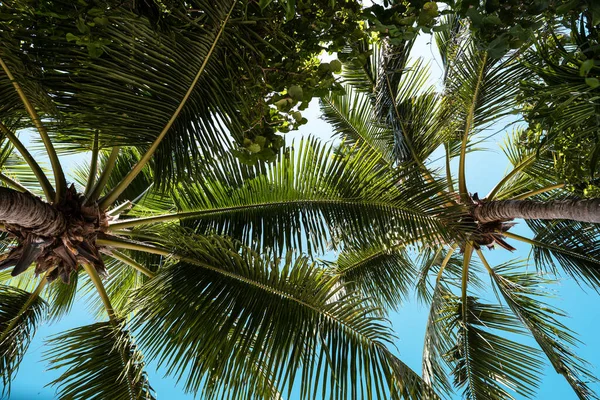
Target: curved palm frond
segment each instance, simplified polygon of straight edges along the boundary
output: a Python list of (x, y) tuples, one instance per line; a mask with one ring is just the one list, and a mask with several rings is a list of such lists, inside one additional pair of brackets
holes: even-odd
[(431, 299), (431, 305), (424, 339), (422, 369), (423, 380), (438, 392), (448, 395), (452, 393), (453, 389), (448, 377), (449, 373), (443, 356), (449, 353), (456, 342), (456, 333), (444, 325), (449, 321), (444, 316), (445, 303), (447, 299), (452, 298), (452, 294), (449, 289), (444, 286), (444, 282), (440, 279), (436, 284)]
[(384, 166), (390, 166), (394, 164), (394, 156), (392, 150), (394, 142), (392, 132), (374, 121), (372, 101), (367, 95), (347, 89), (346, 94), (342, 95), (337, 93), (333, 93), (321, 99), (320, 102), (324, 120), (332, 125), (334, 130), (334, 134), (340, 135), (346, 145), (352, 146), (358, 143), (362, 146), (367, 146), (377, 152)]
[[(523, 334), (520, 321), (508, 314), (506, 309), (500, 306), (480, 303), (476, 298), (469, 296), (464, 304), (458, 296), (446, 297), (446, 303), (442, 312), (447, 328), (456, 331), (457, 342), (454, 348), (445, 355), (449, 363), (453, 365), (454, 384), (458, 387), (464, 387), (464, 398), (487, 400), (512, 398), (511, 392), (527, 398), (533, 397), (538, 384), (542, 361), (536, 349), (501, 336), (497, 333), (512, 334)], [(467, 312), (464, 316), (463, 309)]]
[[(174, 29), (167, 32), (155, 29), (147, 19), (139, 17), (122, 7), (101, 9), (104, 23), (96, 24), (89, 35), (97, 46), (95, 54), (81, 46), (83, 34), (67, 20), (47, 14), (30, 17), (36, 14), (24, 9), (22, 18), (39, 18), (42, 27), (49, 23), (64, 34), (58, 37), (43, 30), (15, 28), (9, 41), (20, 44), (15, 56), (33, 72), (24, 68), (21, 75), (23, 80), (43, 67), (43, 73), (36, 77), (41, 86), (40, 93), (52, 93), (51, 100), (57, 111), (52, 125), (54, 141), (89, 149), (96, 132), (100, 142), (107, 146), (135, 146), (143, 153), (158, 136), (162, 127), (173, 124), (154, 157), (157, 180), (162, 185), (182, 177), (195, 166), (191, 161), (190, 155), (200, 155), (202, 151), (212, 154), (228, 146), (228, 134), (241, 136), (239, 107), (245, 103), (241, 90), (233, 90), (233, 71), (222, 62), (222, 58), (237, 45), (238, 28), (226, 29), (222, 36), (219, 29), (232, 8), (234, 1), (211, 3), (201, 0), (196, 3), (197, 8), (211, 11), (202, 14), (197, 21), (178, 21), (190, 24), (186, 30)], [(196, 87), (179, 112), (179, 106), (191, 86)], [(76, 12), (75, 5), (64, 3), (65, 13)], [(203, 71), (197, 85), (192, 85), (198, 71)], [(171, 18), (184, 18), (172, 9)], [(53, 51), (59, 45), (61, 51)]]
[(534, 238), (526, 241), (533, 246), (534, 259), (537, 269), (543, 271), (549, 269), (553, 274), (558, 275), (561, 269), (578, 282), (587, 284), (596, 291), (600, 285), (600, 229), (597, 225), (567, 220), (551, 220), (547, 221), (537, 220), (526, 220), (527, 224), (535, 234)]
[(388, 327), (361, 298), (345, 290), (338, 280), (327, 275), (324, 270), (314, 267), (304, 258), (283, 262), (265, 262), (259, 255), (221, 238), (183, 235), (174, 232), (170, 235), (181, 262), (163, 270), (137, 292), (131, 308), (136, 312), (131, 325), (139, 333), (138, 340), (150, 358), (158, 358), (160, 365), (165, 364), (168, 372), (179, 377), (186, 375), (185, 387), (196, 394), (207, 377), (237, 376), (229, 389), (235, 393), (238, 382), (248, 382), (247, 391), (253, 391), (255, 378), (255, 365), (263, 365), (279, 389), (289, 389), (298, 380), (303, 398), (315, 398), (320, 391), (322, 396), (336, 399), (363, 397), (384, 398), (388, 396), (417, 398), (428, 392), (417, 375), (386, 349), (392, 337)]
[[(589, 364), (584, 360), (578, 357), (570, 347), (576, 345), (578, 340), (574, 336), (573, 332), (560, 322), (558, 318), (567, 316), (563, 312), (539, 300), (550, 296), (543, 288), (555, 282), (544, 278), (538, 274), (524, 272), (523, 264), (511, 262), (497, 266), (493, 269), (488, 269), (497, 289), (508, 305), (531, 333), (534, 338), (553, 366), (557, 373), (563, 375), (581, 400), (599, 398), (588, 386), (587, 382), (598, 382), (589, 369)], [(482, 258), (483, 263), (488, 263)]]
[[(348, 85), (358, 92), (366, 94), (371, 100), (375, 100), (375, 93), (377, 85), (379, 67), (381, 54), (380, 53), (380, 46), (376, 43), (369, 43), (365, 38), (359, 42), (355, 44), (356, 48), (351, 50), (357, 51), (361, 55), (343, 63), (342, 78), (344, 83)], [(342, 52), (340, 58), (344, 59), (346, 52)]]
[(383, 309), (389, 309), (396, 310), (407, 297), (410, 291), (417, 272), (404, 243), (388, 246), (378, 243), (373, 243), (369, 247), (357, 248), (345, 248), (340, 254), (331, 271), (349, 290), (358, 292), (363, 297), (372, 300)]
[(378, 169), (379, 157), (367, 148), (332, 154), (330, 148), (312, 140), (305, 140), (294, 146), (277, 161), (264, 167), (265, 173), (245, 181), (237, 160), (231, 160), (224, 175), (219, 168), (213, 175), (206, 173), (202, 180), (180, 187), (174, 198), (180, 213), (115, 222), (108, 229), (122, 231), (128, 227), (182, 219), (182, 226), (192, 227), (199, 232), (215, 231), (261, 247), (282, 250), (286, 248), (307, 249), (310, 253), (326, 248), (325, 239), (333, 239), (358, 244), (375, 237), (386, 242), (402, 239), (442, 234), (456, 227), (458, 218), (453, 219), (454, 209), (445, 207), (445, 198), (439, 195), (442, 184), (422, 182), (407, 176), (401, 172)]
[(42, 283), (33, 294), (10, 286), (0, 285), (0, 369), (2, 373), (3, 390), (9, 395), (11, 381), (19, 367), (21, 361), (35, 333), (37, 326), (42, 320), (47, 307), (46, 303), (39, 295), (45, 283), (44, 277)]
[(116, 326), (109, 322), (102, 322), (91, 325), (76, 328), (50, 338), (48, 342), (50, 349), (45, 352), (45, 358), (50, 364), (50, 370), (67, 369), (62, 375), (50, 384), (57, 387), (59, 398), (81, 399), (100, 398), (124, 400), (145, 399), (153, 400), (155, 396), (143, 369), (144, 365), (141, 353), (137, 350), (128, 332), (121, 325)]

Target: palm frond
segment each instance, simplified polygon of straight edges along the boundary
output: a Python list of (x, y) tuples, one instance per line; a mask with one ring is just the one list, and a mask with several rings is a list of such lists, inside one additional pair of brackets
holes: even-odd
[[(132, 309), (136, 312), (131, 324), (138, 333), (140, 343), (151, 358), (158, 358), (160, 365), (165, 365), (167, 372), (185, 380), (185, 389), (197, 394), (206, 378), (237, 376), (236, 380), (228, 381), (230, 393), (243, 393), (243, 398), (251, 398), (256, 378), (256, 365), (262, 365), (280, 389), (290, 389), (296, 381), (300, 384), (301, 398), (383, 398), (403, 396), (419, 399), (425, 388), (417, 375), (387, 350), (391, 335), (389, 329), (360, 298), (344, 290), (337, 279), (329, 277), (324, 271), (313, 267), (306, 259), (266, 262), (257, 254), (217, 237), (205, 238), (173, 233), (171, 237), (178, 250), (179, 263), (163, 270), (136, 293)], [(241, 389), (238, 382), (247, 382)]]
[(101, 322), (95, 324), (72, 329), (61, 334), (51, 337), (48, 342), (50, 349), (45, 352), (45, 358), (50, 364), (50, 370), (67, 369), (62, 375), (50, 384), (57, 387), (58, 397), (73, 399), (90, 399), (94, 398), (111, 399), (155, 399), (154, 394), (143, 369), (144, 365), (141, 354), (136, 348), (129, 333), (121, 326), (116, 326), (109, 322)]
[(374, 243), (370, 246), (356, 249), (346, 248), (340, 253), (332, 272), (349, 290), (358, 292), (364, 297), (373, 300), (384, 309), (391, 309), (396, 310), (407, 297), (412, 287), (417, 271), (406, 250), (407, 244), (403, 243), (389, 246)]
[(49, 316), (51, 320), (57, 321), (70, 312), (76, 299), (80, 281), (79, 271), (72, 273), (69, 280), (69, 283), (64, 283), (62, 279), (56, 279), (49, 284), (45, 296), (50, 304), (49, 311)]
[(444, 286), (443, 280), (440, 280), (435, 286), (431, 299), (431, 304), (425, 334), (423, 351), (422, 372), (424, 382), (433, 388), (439, 393), (448, 395), (452, 393), (453, 389), (448, 377), (448, 370), (443, 356), (451, 350), (456, 340), (456, 333), (444, 325), (449, 321), (443, 318), (443, 314), (446, 300), (453, 296), (449, 289)]
[(491, 270), (491, 276), (498, 290), (508, 305), (531, 333), (538, 344), (550, 361), (556, 372), (564, 376), (580, 400), (599, 398), (588, 386), (586, 382), (597, 382), (597, 378), (593, 376), (589, 369), (589, 364), (575, 354), (571, 347), (576, 345), (577, 341), (573, 332), (557, 319), (566, 316), (564, 312), (555, 308), (540, 300), (550, 296), (543, 288), (555, 282), (544, 278), (540, 274), (524, 272), (524, 264), (510, 262), (498, 266)]
[[(468, 296), (466, 304), (462, 303), (459, 297), (446, 297), (446, 304), (443, 313), (448, 328), (456, 331), (457, 342), (454, 348), (446, 354), (447, 361), (453, 365), (454, 384), (459, 388), (464, 387), (464, 398), (487, 400), (513, 398), (513, 393), (527, 398), (533, 397), (539, 381), (538, 373), (543, 365), (537, 349), (506, 338), (498, 334), (523, 334), (520, 321), (508, 314), (506, 309), (500, 306), (483, 304), (473, 297)], [(463, 315), (462, 309), (466, 309), (466, 315)]]
[(10, 390), (10, 384), (29, 345), (35, 333), (37, 326), (41, 321), (47, 308), (47, 304), (39, 295), (39, 290), (31, 293), (5, 285), (0, 285), (0, 368), (4, 389), (8, 394)]
[(450, 216), (454, 211), (447, 207), (442, 214), (441, 207), (446, 207), (445, 198), (439, 195), (442, 184), (422, 182), (407, 176), (401, 171), (392, 171), (375, 168), (379, 163), (378, 155), (367, 148), (332, 154), (330, 147), (322, 145), (314, 140), (305, 140), (295, 145), (276, 162), (259, 168), (264, 170), (263, 174), (244, 181), (244, 170), (235, 159), (230, 161), (224, 174), (220, 169), (204, 174), (200, 181), (181, 186), (173, 196), (180, 214), (114, 222), (110, 230), (180, 219), (184, 219), (181, 224), (201, 232), (216, 232), (239, 239), (250, 245), (281, 250), (287, 248), (306, 249), (310, 252), (326, 248), (325, 240), (335, 238), (349, 243), (360, 244), (368, 238), (378, 237), (385, 242), (433, 235), (452, 229), (456, 222)]
[[(190, 154), (199, 156), (203, 152), (213, 154), (228, 147), (228, 133), (239, 139), (241, 134), (239, 110), (245, 100), (240, 90), (234, 90), (235, 72), (222, 61), (230, 49), (239, 49), (236, 29), (226, 30), (217, 47), (212, 47), (221, 23), (233, 5), (233, 1), (211, 3), (200, 0), (194, 6), (206, 10), (197, 21), (179, 21), (180, 24), (189, 23), (187, 28), (165, 32), (155, 29), (147, 18), (140, 17), (122, 7), (109, 8), (102, 10), (107, 19), (105, 23), (95, 25), (92, 35), (97, 46), (96, 54), (92, 54), (73, 38), (83, 36), (69, 19), (60, 19), (53, 15), (38, 16), (41, 27), (51, 24), (64, 35), (57, 36), (43, 30), (37, 31), (33, 22), (28, 29), (16, 29), (11, 34), (13, 42), (21, 42), (17, 57), (35, 72), (42, 68), (39, 78), (43, 93), (51, 93), (60, 118), (54, 119), (56, 125), (53, 139), (75, 147), (83, 145), (88, 149), (96, 132), (103, 146), (136, 146), (142, 153), (154, 141), (177, 109), (199, 70), (204, 71), (193, 91), (155, 155), (155, 173), (161, 186), (183, 177), (194, 168)], [(74, 5), (63, 1), (64, 13), (75, 12)], [(179, 14), (172, 9), (171, 18), (179, 18)], [(22, 18), (28, 18), (36, 13), (23, 13)], [(22, 80), (31, 74), (24, 70)], [(59, 45), (62, 51), (53, 51)]]
[(334, 134), (341, 136), (346, 145), (351, 146), (357, 144), (370, 147), (378, 154), (384, 166), (391, 166), (394, 162), (393, 148), (394, 142), (393, 132), (386, 127), (376, 123), (373, 119), (373, 108), (371, 99), (364, 94), (348, 89), (346, 94), (332, 93), (320, 100), (321, 109), (324, 120), (333, 126)]
[(597, 291), (600, 286), (600, 229), (597, 225), (567, 220), (552, 220), (548, 221), (538, 220), (527, 220), (527, 225), (531, 228), (535, 235), (531, 241), (534, 259), (537, 269), (543, 271), (549, 269), (553, 274), (558, 274), (561, 269), (578, 282), (587, 284)]
[[(355, 44), (356, 49), (347, 49), (356, 52), (362, 55), (351, 59), (343, 63), (342, 78), (344, 83), (348, 85), (358, 92), (366, 94), (371, 100), (375, 99), (375, 93), (377, 85), (378, 76), (381, 53), (380, 46), (376, 43), (368, 43), (366, 38)], [(344, 60), (344, 51), (340, 56)], [(367, 58), (369, 52), (371, 53)]]

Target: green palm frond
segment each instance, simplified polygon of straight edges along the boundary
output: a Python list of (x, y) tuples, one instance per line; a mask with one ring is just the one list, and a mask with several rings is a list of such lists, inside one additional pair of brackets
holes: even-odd
[(137, 349), (130, 336), (123, 326), (116, 326), (108, 322), (101, 322), (95, 324), (76, 328), (50, 338), (48, 342), (50, 349), (45, 352), (45, 358), (50, 364), (50, 370), (67, 369), (62, 375), (50, 384), (57, 387), (58, 397), (73, 399), (87, 399), (96, 398), (121, 400), (154, 399), (154, 394), (143, 369), (144, 365), (141, 354)]
[(538, 269), (542, 271), (549, 269), (551, 273), (558, 274), (561, 269), (578, 282), (587, 284), (596, 291), (600, 284), (600, 229), (597, 225), (566, 220), (552, 220), (548, 221), (536, 220), (526, 220), (527, 224), (531, 228), (535, 235), (529, 242), (533, 247), (534, 260)]
[(516, 97), (518, 93), (520, 80), (526, 76), (527, 70), (517, 62), (517, 53), (500, 59), (491, 58), (486, 52), (481, 50), (468, 35), (462, 35), (462, 39), (454, 57), (450, 62), (446, 82), (446, 93), (453, 101), (455, 118), (468, 128), (469, 134), (475, 133), (487, 128), (493, 123), (508, 114), (513, 112), (517, 104)]
[[(581, 19), (570, 26), (570, 40), (564, 41), (564, 27), (553, 26), (544, 34), (539, 36), (538, 41), (523, 57), (523, 63), (531, 72), (529, 79), (523, 81), (524, 102), (530, 105), (528, 109), (529, 116), (533, 121), (542, 123), (547, 130), (545, 140), (550, 142), (565, 132), (574, 133), (578, 138), (598, 133), (598, 126), (596, 105), (598, 89), (587, 83), (589, 78), (598, 77), (598, 66), (594, 66), (594, 44), (597, 40), (597, 32), (587, 30), (586, 25), (588, 16), (584, 12)], [(582, 64), (588, 60), (593, 60), (590, 68), (582, 69)]]
[[(209, 153), (228, 147), (228, 133), (240, 138), (241, 134), (239, 108), (245, 101), (239, 87), (234, 89), (234, 71), (221, 61), (229, 49), (240, 48), (236, 36), (239, 29), (226, 29), (217, 46), (213, 47), (219, 28), (231, 9), (233, 1), (211, 3), (200, 0), (194, 6), (208, 11), (195, 21), (180, 20), (180, 24), (189, 23), (188, 29), (165, 32), (155, 29), (147, 19), (127, 11), (124, 6), (102, 10), (107, 19), (106, 23), (97, 24), (90, 35), (99, 47), (99, 54), (91, 55), (74, 38), (83, 35), (70, 21), (47, 15), (39, 17), (64, 33), (61, 37), (30, 28), (11, 32), (14, 41), (21, 41), (21, 47), (29, 49), (27, 53), (19, 52), (20, 60), (31, 68), (42, 64), (44, 70), (39, 79), (43, 93), (52, 93), (52, 100), (59, 112), (53, 139), (75, 147), (82, 145), (89, 149), (94, 135), (98, 131), (100, 142), (107, 146), (135, 146), (142, 152), (154, 141), (177, 109), (199, 70), (204, 71), (193, 91), (155, 155), (155, 172), (161, 185), (166, 185), (170, 179), (180, 178), (195, 167), (189, 155), (199, 156), (203, 150)], [(76, 12), (75, 5), (65, 4), (65, 13)], [(174, 18), (184, 18), (175, 8), (170, 15)], [(52, 50), (60, 44), (61, 52)]]
[(372, 246), (355, 249), (347, 247), (341, 252), (333, 268), (333, 274), (350, 290), (358, 292), (364, 297), (374, 300), (383, 309), (391, 309), (396, 310), (407, 297), (412, 288), (417, 272), (404, 243), (388, 246), (373, 242)]
[(0, 368), (4, 390), (8, 395), (10, 391), (10, 384), (29, 345), (35, 333), (38, 324), (42, 321), (47, 305), (39, 295), (37, 290), (31, 293), (5, 285), (0, 285)]
[(138, 340), (150, 358), (158, 358), (159, 365), (165, 365), (168, 373), (185, 379), (185, 389), (197, 394), (206, 378), (236, 376), (236, 380), (229, 381), (231, 393), (240, 393), (236, 383), (249, 382), (244, 398), (251, 397), (256, 378), (255, 365), (263, 366), (280, 390), (290, 389), (295, 382), (301, 386), (302, 398), (385, 398), (403, 396), (417, 399), (425, 389), (419, 377), (386, 349), (392, 337), (388, 327), (364, 301), (351, 292), (346, 292), (337, 279), (329, 277), (323, 270), (314, 267), (304, 258), (283, 262), (266, 262), (257, 254), (217, 237), (205, 238), (172, 233), (170, 237), (181, 261), (163, 270), (137, 292), (132, 309), (136, 312), (131, 325), (139, 333)]
[[(135, 290), (139, 289), (149, 278), (129, 265), (112, 257), (104, 257), (105, 265), (109, 273), (109, 277), (103, 283), (106, 291), (110, 299), (112, 307), (118, 315), (126, 315), (129, 304), (132, 300), (132, 296)], [(138, 261), (144, 266), (150, 270), (157, 269), (162, 260), (161, 256), (137, 252), (131, 252), (126, 255), (131, 257), (131, 258)], [(89, 305), (92, 312), (100, 318), (106, 314), (101, 298), (91, 296)], [(91, 282), (87, 281), (85, 290), (90, 294), (95, 290)]]
[(333, 126), (334, 134), (340, 135), (346, 145), (350, 146), (357, 145), (371, 147), (379, 156), (385, 167), (394, 164), (393, 146), (394, 142), (393, 132), (385, 127), (377, 123), (374, 119), (372, 101), (367, 95), (347, 88), (347, 93), (343, 95), (333, 93), (321, 99), (321, 109), (324, 119)]
[[(342, 77), (343, 82), (351, 87), (358, 92), (365, 93), (370, 99), (374, 100), (377, 84), (380, 60), (380, 46), (376, 43), (368, 43), (366, 38), (357, 43), (354, 51), (358, 51), (361, 55), (343, 63)], [(340, 56), (344, 60), (344, 51)], [(366, 56), (371, 52), (370, 56)]]
[[(56, 279), (49, 284), (45, 295), (49, 304), (49, 311), (48, 313), (51, 320), (57, 321), (70, 312), (77, 298), (77, 292), (80, 287), (80, 280), (79, 271), (76, 273), (72, 273), (70, 277), (70, 283), (65, 283), (60, 279)], [(84, 284), (86, 280), (82, 279)]]
[[(441, 246), (435, 249), (427, 248), (422, 249), (417, 260), (418, 279), (415, 286), (417, 295), (419, 300), (425, 303), (431, 302), (436, 285), (432, 285), (430, 279), (432, 274), (439, 275), (441, 266), (450, 251), (452, 253), (444, 266), (444, 278), (450, 280), (459, 278), (462, 273), (462, 258), (459, 253), (449, 249), (445, 246)], [(471, 286), (482, 287), (482, 283), (477, 274), (471, 274), (470, 279)]]
[[(511, 316), (502, 306), (483, 304), (473, 297), (467, 296), (467, 303), (463, 305), (459, 297), (449, 296), (442, 312), (447, 328), (455, 331), (457, 336), (457, 344), (444, 356), (453, 367), (454, 383), (459, 388), (464, 387), (464, 398), (487, 400), (513, 398), (513, 393), (528, 398), (533, 398), (539, 381), (539, 373), (543, 364), (537, 349), (506, 338), (498, 334), (523, 334), (520, 321)], [(462, 315), (462, 309), (466, 309), (466, 315)]]
[(453, 389), (448, 377), (448, 369), (444, 360), (443, 356), (448, 353), (456, 342), (456, 334), (445, 325), (448, 320), (443, 318), (443, 314), (445, 307), (445, 302), (448, 298), (452, 298), (452, 293), (444, 285), (443, 279), (437, 282), (431, 297), (431, 305), (426, 328), (423, 351), (422, 369), (424, 382), (430, 386), (439, 393), (448, 395), (452, 393)]
[(571, 347), (578, 343), (573, 332), (560, 322), (558, 318), (565, 317), (565, 313), (540, 300), (550, 296), (544, 287), (555, 282), (544, 278), (538, 274), (524, 272), (524, 265), (520, 263), (510, 262), (496, 267), (490, 271), (497, 288), (508, 305), (528, 329), (550, 361), (556, 372), (564, 376), (580, 400), (600, 398), (588, 387), (587, 382), (597, 382), (597, 378), (593, 376), (589, 369), (589, 364), (575, 354)]
[(553, 152), (550, 147), (546, 145), (535, 148), (524, 144), (524, 139), (528, 134), (528, 130), (520, 127), (515, 129), (505, 140), (502, 149), (509, 161), (512, 167), (505, 176), (487, 196), (490, 199), (511, 199), (533, 191), (539, 189), (555, 185), (560, 179), (554, 166)]
[(181, 214), (118, 222), (110, 226), (112, 230), (184, 218), (183, 226), (192, 227), (200, 233), (214, 231), (261, 247), (281, 250), (285, 248), (305, 249), (311, 253), (326, 248), (326, 240), (335, 239), (357, 244), (375, 236), (386, 242), (398, 239), (442, 234), (456, 226), (452, 208), (446, 208), (444, 196), (439, 196), (442, 184), (422, 182), (406, 176), (400, 171), (383, 170), (375, 167), (380, 164), (377, 154), (366, 148), (332, 154), (331, 147), (320, 144), (314, 140), (306, 140), (294, 145), (275, 162), (264, 167), (264, 174), (244, 181), (244, 167), (234, 165), (224, 174), (218, 167), (213, 174), (206, 173), (200, 181), (180, 186), (173, 198)]

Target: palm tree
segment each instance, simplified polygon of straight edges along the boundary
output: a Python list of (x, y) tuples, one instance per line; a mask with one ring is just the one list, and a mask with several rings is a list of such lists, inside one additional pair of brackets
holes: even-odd
[[(405, 179), (402, 173), (372, 170), (370, 162), (357, 163), (353, 155), (324, 162), (325, 148), (306, 142), (297, 157), (290, 155), (272, 167), (242, 165), (227, 152), (229, 132), (240, 143), (257, 104), (264, 92), (265, 82), (239, 72), (260, 69), (261, 50), (274, 48), (279, 55), (286, 41), (268, 43), (254, 32), (251, 11), (259, 5), (234, 0), (217, 2), (194, 1), (168, 9), (167, 22), (156, 16), (163, 11), (144, 2), (104, 4), (61, 2), (1, 2), (0, 93), (1, 168), (0, 209), (2, 255), (0, 297), (0, 366), (6, 391), (38, 325), (47, 318), (57, 319), (69, 312), (80, 290), (97, 292), (99, 323), (74, 329), (50, 339), (47, 358), (53, 368), (65, 371), (54, 383), (60, 398), (154, 398), (154, 393), (144, 371), (143, 357), (156, 360), (170, 373), (184, 380), (185, 389), (208, 398), (281, 398), (281, 393), (299, 384), (303, 398), (436, 397), (422, 380), (387, 348), (394, 336), (376, 308), (305, 256), (280, 251), (295, 240), (296, 228), (327, 214), (328, 225), (310, 225), (313, 237), (305, 246), (324, 246), (319, 230), (340, 232), (340, 240), (368, 234), (375, 229), (365, 219), (390, 220), (405, 230), (394, 237), (437, 236), (454, 228), (439, 215), (440, 200), (428, 200), (441, 188), (426, 182), (404, 191), (393, 182)], [(281, 211), (302, 205), (302, 213), (289, 212), (281, 222), (282, 235), (261, 231), (260, 224), (231, 222), (220, 217), (241, 214), (261, 217), (263, 200), (253, 194), (270, 190)], [(74, 170), (75, 183), (69, 185), (59, 155), (88, 150), (91, 154), (90, 165)], [(52, 170), (52, 177), (17, 134), (27, 128), (41, 139)], [(294, 173), (288, 168), (301, 161), (322, 167), (306, 177)], [(271, 180), (295, 184), (298, 190), (277, 191)], [(219, 235), (229, 229), (236, 238)]]
[[(381, 168), (414, 168), (425, 181), (445, 178), (446, 193), (456, 196), (448, 205), (462, 204), (465, 208), (464, 222), (471, 225), (471, 233), (444, 243), (423, 243), (419, 267), (412, 266), (407, 253), (409, 243), (400, 241), (394, 246), (383, 246), (379, 243), (342, 251), (335, 266), (340, 278), (384, 307), (395, 307), (415, 285), (420, 298), (431, 303), (423, 356), (423, 378), (441, 393), (449, 393), (453, 387), (464, 388), (464, 397), (475, 399), (511, 398), (514, 394), (532, 398), (539, 378), (540, 351), (508, 339), (506, 335), (529, 333), (557, 372), (565, 377), (579, 399), (598, 398), (587, 384), (597, 381), (589, 371), (587, 362), (577, 357), (570, 347), (576, 343), (573, 333), (556, 319), (564, 313), (543, 302), (550, 275), (557, 275), (561, 269), (577, 281), (597, 289), (600, 263), (600, 199), (577, 199), (569, 195), (554, 166), (552, 140), (533, 146), (522, 146), (521, 141), (529, 132), (518, 124), (503, 149), (513, 165), (512, 170), (483, 198), (469, 192), (465, 177), (467, 154), (485, 139), (486, 129), (511, 114), (518, 106), (519, 82), (530, 73), (517, 52), (501, 59), (494, 59), (473, 41), (467, 27), (452, 17), (445, 21), (450, 28), (435, 35), (444, 65), (443, 91), (437, 94), (434, 88), (424, 88), (426, 73), (419, 63), (407, 65), (410, 43), (404, 46), (383, 45), (374, 49), (374, 57), (367, 63), (349, 63), (344, 75), (351, 86), (348, 96), (331, 95), (322, 101), (323, 112), (347, 144), (376, 149), (381, 156)], [(532, 246), (537, 273), (527, 272), (526, 265), (517, 262), (491, 267), (481, 248), (485, 246), (514, 250), (506, 238), (528, 243)], [(481, 283), (478, 265), (472, 259), (475, 253), (489, 275), (501, 305), (485, 304), (474, 294)], [(509, 232), (515, 218), (524, 219), (535, 235), (532, 239)], [(440, 148), (445, 163), (427, 162)], [(452, 173), (451, 161), (458, 157), (457, 180)], [(452, 385), (447, 377), (449, 372), (455, 378)], [(433, 284), (428, 278), (435, 273)]]
[[(343, 75), (348, 84), (346, 95), (333, 94), (322, 99), (323, 113), (343, 142), (334, 149), (310, 140), (295, 144), (274, 163), (250, 172), (235, 160), (228, 161), (213, 176), (183, 187), (172, 205), (152, 203), (155, 211), (162, 207), (176, 212), (148, 215), (142, 209), (136, 217), (114, 224), (109, 228), (132, 235), (148, 235), (159, 222), (182, 220), (183, 225), (198, 232), (215, 232), (238, 238), (246, 244), (280, 253), (293, 248), (317, 255), (330, 248), (342, 250), (336, 262), (327, 264), (326, 271), (348, 290), (358, 293), (384, 315), (416, 288), (419, 298), (432, 304), (424, 346), (423, 379), (442, 395), (461, 387), (468, 399), (498, 399), (534, 396), (544, 355), (559, 374), (563, 375), (580, 399), (598, 398), (588, 384), (595, 381), (587, 362), (577, 356), (572, 348), (577, 341), (572, 331), (558, 320), (565, 314), (545, 302), (546, 288), (562, 270), (580, 283), (598, 288), (600, 258), (599, 199), (573, 199), (555, 172), (551, 141), (535, 147), (519, 145), (525, 129), (517, 125), (504, 150), (514, 168), (483, 198), (469, 191), (465, 178), (467, 156), (495, 123), (510, 116), (518, 105), (519, 81), (529, 73), (518, 52), (497, 60), (476, 46), (466, 28), (451, 18), (436, 36), (445, 68), (443, 91), (423, 87), (427, 74), (421, 64), (408, 64), (411, 41), (399, 46), (382, 42), (372, 47), (373, 56), (368, 62), (348, 56)], [(487, 246), (513, 250), (510, 239), (532, 245), (536, 272), (529, 272), (523, 263), (514, 262), (492, 267), (481, 249)], [(480, 266), (488, 273), (501, 304), (486, 304), (476, 293), (483, 285)], [(529, 238), (509, 232), (514, 218), (524, 218), (535, 236)], [(514, 335), (530, 334), (540, 349), (514, 341)], [(451, 160), (458, 158), (458, 171), (453, 175)], [(429, 161), (441, 152), (443, 164)], [(419, 251), (418, 264), (414, 262), (415, 249)]]

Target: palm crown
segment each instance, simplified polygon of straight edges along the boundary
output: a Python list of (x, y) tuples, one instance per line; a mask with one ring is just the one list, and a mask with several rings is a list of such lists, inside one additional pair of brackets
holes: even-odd
[[(9, 35), (3, 33), (0, 119), (3, 138), (1, 187), (4, 256), (1, 267), (15, 267), (2, 275), (0, 366), (8, 386), (35, 329), (45, 317), (59, 318), (70, 310), (79, 288), (98, 292), (99, 315), (108, 314), (108, 321), (78, 328), (53, 338), (46, 356), (53, 367), (66, 371), (54, 383), (61, 398), (151, 398), (154, 394), (144, 372), (143, 356), (156, 360), (184, 382), (186, 390), (209, 397), (276, 398), (299, 383), (302, 398), (435, 398), (452, 388), (445, 374), (450, 367), (456, 383), (472, 398), (506, 398), (510, 391), (530, 396), (538, 376), (529, 366), (540, 364), (539, 352), (500, 335), (529, 330), (557, 371), (565, 376), (580, 398), (590, 398), (588, 366), (572, 353), (573, 333), (554, 319), (562, 313), (541, 303), (546, 277), (524, 272), (515, 265), (489, 266), (480, 247), (496, 243), (510, 249), (505, 237), (532, 243), (538, 268), (563, 269), (575, 278), (596, 286), (598, 257), (598, 228), (588, 222), (529, 220), (536, 237), (529, 239), (508, 233), (510, 216), (492, 199), (560, 198), (565, 194), (548, 171), (549, 147), (524, 150), (511, 141), (506, 149), (515, 168), (483, 201), (469, 195), (465, 180), (465, 157), (478, 133), (513, 109), (523, 66), (512, 56), (495, 60), (478, 49), (456, 20), (438, 36), (446, 68), (444, 93), (423, 89), (425, 75), (421, 66), (407, 67), (410, 44), (380, 44), (365, 65), (348, 58), (343, 77), (348, 83), (347, 95), (332, 94), (322, 99), (323, 113), (344, 141), (336, 149), (309, 138), (280, 150), (269, 124), (255, 123), (254, 103), (264, 99), (263, 77), (241, 73), (258, 71), (253, 63), (271, 48), (253, 33), (242, 1), (212, 3), (200, 1), (188, 12), (172, 11), (171, 30), (152, 19), (152, 9), (88, 11), (76, 28), (45, 9), (35, 11), (25, 3), (14, 9), (21, 18)], [(422, 379), (389, 350), (393, 334), (383, 318), (414, 287), (431, 305)], [(478, 280), (471, 259), (476, 251), (508, 307), (481, 303), (469, 290)], [(228, 153), (229, 132), (239, 144), (245, 139), (261, 145), (263, 157), (279, 156), (270, 164), (247, 165)], [(15, 133), (22, 128), (36, 128), (49, 156), (54, 179), (49, 177)], [(76, 185), (68, 186), (57, 153), (90, 150), (91, 165), (75, 170)], [(459, 157), (458, 193), (449, 167), (440, 178), (426, 160), (437, 148), (444, 148), (447, 160)], [(321, 263), (314, 258), (330, 248), (342, 250), (336, 263)], [(423, 265), (415, 266), (411, 256), (416, 247)], [(428, 275), (437, 274), (431, 289)], [(295, 102), (289, 95), (284, 110)]]

